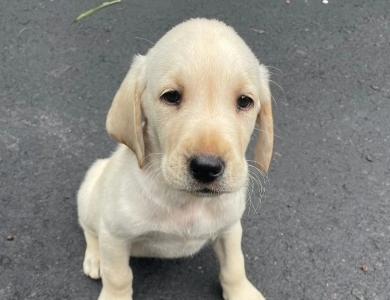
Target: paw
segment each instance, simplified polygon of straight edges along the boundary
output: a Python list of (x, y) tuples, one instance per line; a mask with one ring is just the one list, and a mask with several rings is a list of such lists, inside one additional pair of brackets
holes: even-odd
[(103, 286), (103, 288), (99, 296), (98, 300), (132, 300), (132, 290), (129, 291), (124, 293), (112, 292)]
[(242, 282), (242, 283), (234, 285), (232, 285), (222, 284), (223, 292), (223, 298), (226, 300), (244, 300), (242, 299), (249, 300), (265, 300), (265, 299), (259, 291), (246, 279)]
[(98, 279), (101, 278), (100, 269), (100, 261), (99, 254), (91, 251), (87, 251), (85, 255), (85, 256), (83, 264), (83, 270), (86, 275), (94, 279)]

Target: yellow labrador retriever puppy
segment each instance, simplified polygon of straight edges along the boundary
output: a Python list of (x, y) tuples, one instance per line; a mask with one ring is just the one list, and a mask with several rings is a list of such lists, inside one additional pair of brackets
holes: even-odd
[(110, 158), (96, 161), (88, 171), (78, 193), (78, 216), (87, 243), (83, 267), (85, 274), (93, 278), (102, 278), (103, 286), (99, 300), (132, 299), (132, 272), (129, 266), (129, 256), (175, 258), (192, 255), (200, 250), (210, 240), (220, 265), (220, 280), (223, 290), (223, 298), (227, 300), (260, 300), (265, 298), (246, 278), (241, 244), (242, 230), (240, 220), (245, 208), (248, 179), (248, 165), (244, 155), (256, 123), (260, 128), (254, 159), (262, 172), (267, 172), (270, 163), (273, 145), (273, 122), (267, 69), (261, 65), (245, 43), (232, 28), (216, 20), (192, 19), (173, 28), (144, 56), (136, 56), (126, 77), (118, 90), (107, 116), (107, 129), (110, 135), (122, 143)]

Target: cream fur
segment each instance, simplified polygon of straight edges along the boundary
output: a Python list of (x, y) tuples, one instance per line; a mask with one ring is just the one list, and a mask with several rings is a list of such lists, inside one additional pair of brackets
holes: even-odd
[[(110, 158), (96, 161), (88, 171), (78, 193), (78, 212), (80, 224), (84, 231), (87, 244), (83, 272), (93, 278), (103, 278), (103, 286), (99, 300), (132, 299), (132, 273), (128, 262), (129, 256), (174, 258), (192, 255), (199, 251), (210, 240), (220, 263), (220, 276), (224, 300), (262, 300), (264, 296), (246, 279), (241, 243), (242, 230), (240, 220), (244, 211), (248, 176), (248, 166), (244, 155), (256, 122), (261, 128), (255, 155), (259, 168), (266, 173), (271, 159), (273, 138), (272, 115), (267, 70), (257, 60), (250, 50), (233, 29), (218, 20), (194, 19), (174, 27), (144, 56), (137, 56), (130, 70), (115, 97), (107, 118), (107, 131), (121, 143)], [(216, 155), (225, 161), (225, 171), (218, 181), (206, 185), (195, 181), (188, 169), (188, 158), (199, 154)], [(182, 93), (182, 103), (176, 107), (163, 102), (161, 94), (172, 90)], [(238, 110), (236, 100), (242, 95), (249, 95), (253, 100), (253, 106), (245, 111)], [(214, 194), (207, 194), (199, 191), (205, 187), (215, 190)]]

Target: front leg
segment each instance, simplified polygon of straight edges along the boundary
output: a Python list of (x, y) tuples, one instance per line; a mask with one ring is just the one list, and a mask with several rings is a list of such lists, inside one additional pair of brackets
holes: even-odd
[(129, 265), (130, 249), (130, 243), (127, 241), (114, 236), (102, 228), (99, 233), (100, 263), (103, 287), (98, 300), (132, 300), (132, 283), (133, 277), (131, 269)]
[(249, 281), (246, 276), (245, 271), (244, 258), (241, 247), (242, 227), (240, 222), (238, 222), (227, 231), (218, 236), (213, 245), (214, 250), (218, 259), (220, 266), (220, 280), (223, 291), (223, 298), (226, 300), (266, 300), (261, 294)]

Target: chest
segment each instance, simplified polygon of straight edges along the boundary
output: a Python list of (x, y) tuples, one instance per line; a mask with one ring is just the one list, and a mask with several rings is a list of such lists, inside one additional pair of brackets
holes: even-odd
[(179, 236), (189, 240), (206, 239), (211, 238), (218, 234), (218, 232), (228, 225), (236, 218), (230, 210), (216, 209), (209, 205), (191, 204), (184, 206), (175, 208), (166, 213), (153, 217), (151, 232), (160, 232), (169, 235)]
[(174, 218), (169, 218), (156, 222), (155, 220), (149, 230), (136, 238), (134, 243), (133, 254), (138, 252), (138, 256), (169, 258), (177, 258), (192, 255), (199, 251), (208, 241), (217, 237), (218, 233), (226, 227), (226, 222), (221, 222), (220, 218), (209, 218), (209, 216), (202, 214), (193, 214), (185, 216), (181, 215)]
[(200, 250), (207, 242), (217, 237), (220, 232), (239, 220), (241, 214), (235, 210), (230, 209), (226, 210), (220, 208), (216, 210), (211, 207), (199, 205), (187, 205), (187, 206), (175, 208), (168, 213), (156, 215), (148, 219), (148, 228), (140, 235), (135, 239), (132, 252), (134, 256), (163, 257), (172, 258), (192, 255)]

